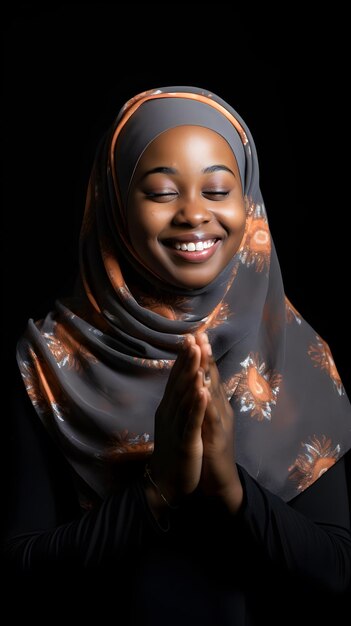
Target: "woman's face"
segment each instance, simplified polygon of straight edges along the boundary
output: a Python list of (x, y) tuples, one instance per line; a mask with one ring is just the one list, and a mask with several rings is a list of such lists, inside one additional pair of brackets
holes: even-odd
[(189, 289), (205, 287), (223, 270), (240, 246), (244, 231), (246, 218), (241, 182), (236, 160), (231, 149), (225, 140), (214, 131), (199, 126), (180, 126), (164, 132), (151, 142), (141, 157), (133, 177), (128, 198), (127, 217), (130, 239), (133, 247), (146, 266), (160, 278), (172, 285)]

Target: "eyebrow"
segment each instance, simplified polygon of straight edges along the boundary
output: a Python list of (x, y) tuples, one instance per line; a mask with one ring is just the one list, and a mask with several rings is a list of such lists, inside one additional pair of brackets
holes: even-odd
[(226, 171), (230, 173), (235, 177), (235, 174), (230, 168), (223, 164), (217, 164), (205, 168), (201, 171), (206, 174), (211, 173), (222, 170)]
[[(170, 174), (174, 175), (179, 173), (178, 170), (172, 167), (163, 166), (159, 166), (147, 171), (142, 177), (143, 180), (148, 176), (152, 174), (161, 173), (166, 174)], [(235, 174), (230, 168), (223, 164), (215, 164), (217, 165), (212, 165), (202, 169), (202, 173), (207, 174), (223, 170), (231, 173), (235, 178)]]
[(161, 167), (156, 167), (144, 173), (143, 177), (142, 175), (142, 180), (146, 178), (148, 176), (152, 174), (160, 173), (169, 174), (177, 174), (178, 172), (175, 168), (163, 166), (159, 166)]

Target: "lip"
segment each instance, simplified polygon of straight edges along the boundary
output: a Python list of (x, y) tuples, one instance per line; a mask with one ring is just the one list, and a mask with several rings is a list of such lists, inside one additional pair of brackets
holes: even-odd
[[(201, 263), (206, 261), (214, 255), (218, 248), (221, 243), (221, 239), (217, 239), (213, 246), (207, 249), (200, 251), (195, 251), (191, 252), (187, 251), (179, 250), (173, 247), (167, 246), (167, 250), (169, 250), (172, 255), (185, 260), (191, 263)], [(207, 239), (195, 239), (194, 237), (191, 239), (183, 239), (177, 238), (177, 241), (182, 241), (185, 243), (188, 241), (206, 241)], [(210, 239), (215, 239), (215, 237), (207, 237)]]

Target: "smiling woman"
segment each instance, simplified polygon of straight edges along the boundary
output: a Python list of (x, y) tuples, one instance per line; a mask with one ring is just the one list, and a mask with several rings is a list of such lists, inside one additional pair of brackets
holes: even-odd
[[(317, 604), (321, 598), (334, 602), (348, 592), (351, 578), (351, 534), (345, 457), (351, 446), (351, 408), (328, 346), (287, 299), (260, 189), (257, 153), (250, 131), (235, 110), (215, 94), (193, 87), (166, 87), (139, 94), (125, 104), (99, 146), (90, 178), (80, 241), (80, 271), (74, 296), (60, 300), (44, 320), (29, 321), (26, 333), (19, 339), (17, 354), (19, 368), (13, 420), (16, 476), (5, 548), (11, 568), (16, 572), (35, 575), (35, 588), (61, 589), (63, 579), (78, 597), (78, 605), (95, 597), (98, 609), (111, 591), (119, 620), (124, 626), (146, 624), (170, 626), (288, 624), (279, 607), (269, 601), (273, 591), (288, 609), (292, 623), (320, 622), (327, 612)], [(75, 580), (85, 581), (80, 597)]]

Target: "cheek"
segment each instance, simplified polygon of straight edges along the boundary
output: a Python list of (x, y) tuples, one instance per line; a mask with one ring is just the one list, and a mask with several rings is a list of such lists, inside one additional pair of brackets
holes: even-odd
[(243, 234), (245, 230), (246, 222), (246, 213), (244, 210), (238, 214), (236, 222), (237, 226), (236, 227), (241, 234)]
[(242, 206), (232, 207), (228, 215), (227, 226), (230, 231), (228, 242), (229, 246), (228, 251), (229, 256), (231, 256), (237, 252), (240, 246), (245, 232), (246, 220), (246, 213), (244, 205)]
[(243, 233), (245, 228), (246, 222), (246, 212), (243, 204), (239, 206), (233, 207), (228, 212), (228, 224), (236, 237), (239, 233)]
[(136, 207), (132, 208), (130, 207), (127, 218), (127, 224), (129, 235), (132, 241), (138, 241), (145, 244), (146, 238), (157, 236), (161, 226), (160, 216), (157, 210), (148, 208), (147, 210), (142, 207)]

